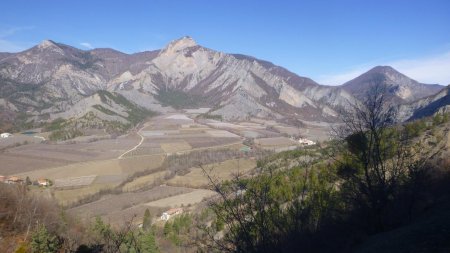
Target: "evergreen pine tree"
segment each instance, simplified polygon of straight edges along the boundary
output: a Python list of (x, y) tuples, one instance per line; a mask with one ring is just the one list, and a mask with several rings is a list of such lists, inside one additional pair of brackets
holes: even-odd
[(155, 236), (154, 235), (152, 231), (145, 233), (143, 233), (140, 235), (141, 247), (143, 253), (155, 253), (159, 252), (159, 250), (156, 244)]
[(144, 214), (143, 221), (143, 228), (145, 231), (149, 229), (151, 225), (151, 215), (149, 209), (146, 209)]
[(36, 229), (32, 235), (31, 240), (31, 252), (36, 253), (54, 253), (58, 251), (59, 245), (58, 238), (55, 236), (50, 234), (44, 225), (38, 225), (37, 229)]

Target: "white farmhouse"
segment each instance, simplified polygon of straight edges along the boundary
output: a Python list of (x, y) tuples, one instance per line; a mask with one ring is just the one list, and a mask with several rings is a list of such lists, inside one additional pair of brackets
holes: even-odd
[(183, 213), (183, 209), (181, 208), (174, 208), (170, 209), (165, 212), (163, 212), (160, 218), (161, 220), (166, 221), (170, 219), (170, 217), (176, 215), (181, 214)]
[(301, 138), (298, 140), (300, 144), (307, 145), (315, 145), (316, 143), (314, 141), (306, 139), (307, 138)]
[(0, 138), (7, 138), (12, 136), (12, 134), (8, 133), (1, 133), (0, 136)]
[(39, 186), (41, 186), (45, 187), (50, 186), (50, 180), (46, 179), (38, 179), (37, 182)]

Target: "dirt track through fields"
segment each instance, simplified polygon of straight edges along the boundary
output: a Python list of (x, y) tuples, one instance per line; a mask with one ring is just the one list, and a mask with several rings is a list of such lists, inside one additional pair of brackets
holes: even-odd
[(137, 131), (137, 133), (141, 138), (140, 142), (135, 146), (129, 150), (125, 152), (118, 157), (118, 159), (122, 159), (122, 157), (128, 153), (133, 151), (137, 149), (140, 145), (141, 146), (145, 138), (144, 137), (140, 132), (142, 130), (146, 127), (145, 125)]

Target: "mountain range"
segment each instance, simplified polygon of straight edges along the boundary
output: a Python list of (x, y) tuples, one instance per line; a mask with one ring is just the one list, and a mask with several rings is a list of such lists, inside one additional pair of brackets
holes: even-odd
[(415, 81), (387, 66), (379, 66), (342, 85), (336, 86), (321, 85), (309, 78), (300, 76), (284, 68), (250, 56), (220, 52), (200, 46), (190, 37), (184, 37), (170, 42), (164, 49), (130, 54), (126, 54), (112, 49), (104, 48), (85, 51), (66, 45), (47, 40), (25, 51), (16, 53), (0, 53), (0, 128), (7, 129), (13, 126), (18, 119), (23, 119), (27, 122), (48, 122), (57, 118), (70, 119), (81, 119), (89, 114), (89, 122), (96, 122), (97, 126), (111, 122), (129, 126), (135, 124), (137, 112), (169, 112), (178, 109), (204, 107), (211, 108), (207, 114), (216, 115), (228, 120), (243, 120), (251, 117), (268, 118), (299, 124), (304, 121), (338, 122), (340, 112), (351, 102), (363, 98), (365, 92), (372, 86), (378, 84), (386, 85), (392, 102), (396, 103), (400, 109), (403, 121), (434, 113), (449, 104), (448, 87), (424, 84)]

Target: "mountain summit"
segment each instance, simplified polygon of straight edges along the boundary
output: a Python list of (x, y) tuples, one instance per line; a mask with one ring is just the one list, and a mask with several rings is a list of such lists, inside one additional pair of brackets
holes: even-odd
[(343, 88), (359, 99), (363, 99), (367, 91), (372, 87), (377, 85), (381, 85), (387, 88), (392, 100), (396, 102), (411, 102), (434, 94), (440, 91), (444, 87), (436, 84), (432, 85), (420, 83), (408, 77), (389, 66), (376, 66), (365, 73), (343, 84)]
[(55, 42), (54, 42), (51, 40), (43, 40), (37, 47), (41, 49), (45, 49), (50, 47), (54, 47), (56, 46)]
[(179, 39), (175, 40), (174, 40), (167, 45), (165, 49), (165, 50), (170, 51), (176, 52), (182, 50), (186, 48), (197, 46), (197, 44), (190, 36), (186, 36)]

